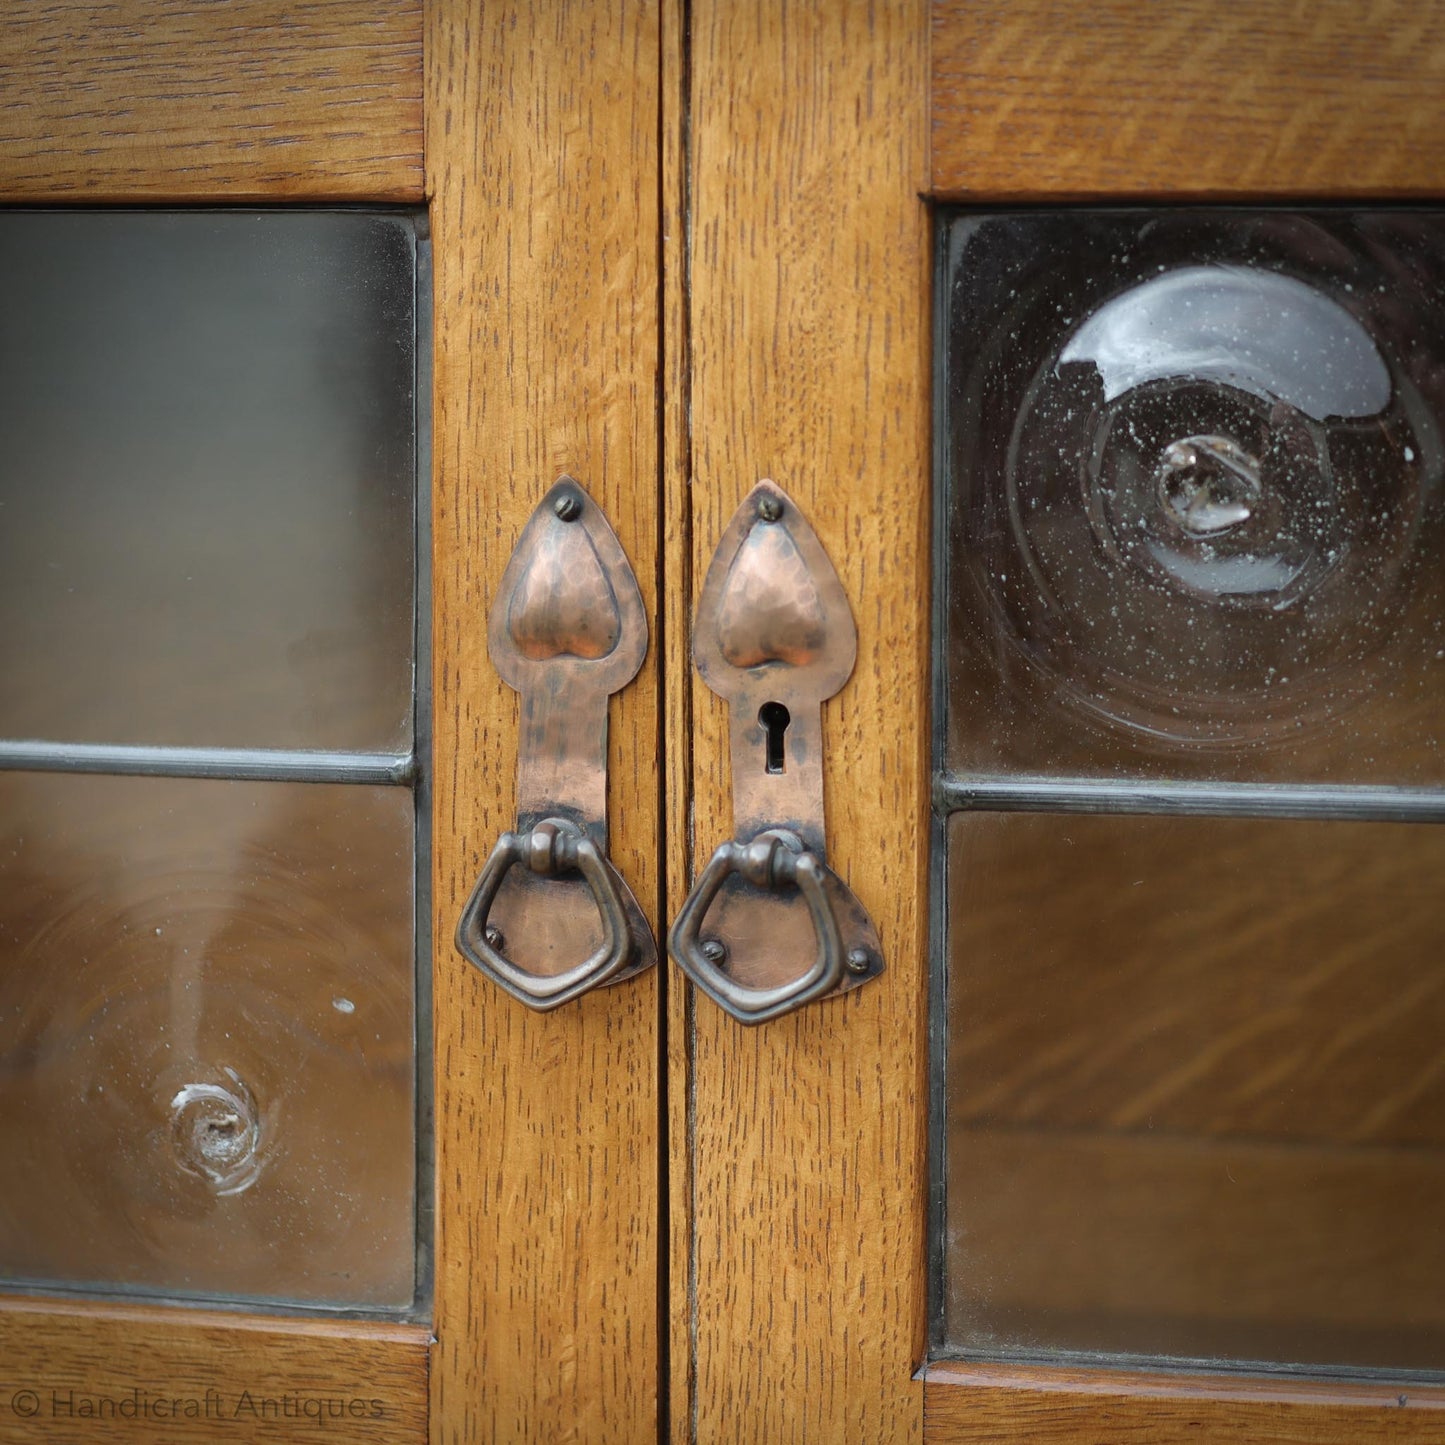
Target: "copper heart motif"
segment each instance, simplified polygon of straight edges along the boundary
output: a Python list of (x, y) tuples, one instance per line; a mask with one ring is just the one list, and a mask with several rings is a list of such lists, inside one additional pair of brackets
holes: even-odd
[(805, 561), (784, 525), (762, 521), (753, 526), (729, 568), (717, 616), (717, 634), (721, 655), (736, 668), (750, 668), (774, 662), (800, 666), (815, 660), (825, 640), (824, 616), (819, 593)]

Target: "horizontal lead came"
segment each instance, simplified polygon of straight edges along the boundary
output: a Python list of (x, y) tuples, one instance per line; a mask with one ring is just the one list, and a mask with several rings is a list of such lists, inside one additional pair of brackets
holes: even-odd
[(0, 741), (0, 770), (111, 774), (263, 781), (411, 785), (417, 772), (414, 753), (364, 753), (294, 750), (169, 747), (26, 741)]
[(963, 811), (1184, 815), (1411, 822), (1445, 822), (1445, 790), (1380, 786), (1203, 783), (1043, 777), (968, 778), (939, 773), (933, 783), (933, 808), (941, 816)]

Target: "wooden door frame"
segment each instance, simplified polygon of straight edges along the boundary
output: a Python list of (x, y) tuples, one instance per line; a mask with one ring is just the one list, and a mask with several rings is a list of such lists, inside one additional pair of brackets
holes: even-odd
[(641, 675), (613, 703), (608, 752), (611, 855), (662, 938), (658, 619), (659, 493), (658, 97), (661, 33), (654, 6), (634, 0), (548, 5), (432, 2), (426, 10), (426, 126), (436, 308), (433, 516), (436, 1142), (439, 1155), (431, 1441), (644, 1441), (657, 1437), (662, 1353), (659, 1325), (662, 967), (539, 1016), (500, 992), (463, 961), (451, 941), (462, 905), (499, 832), (512, 828), (518, 701), (486, 661), (486, 614), (517, 535), (544, 491), (564, 472), (581, 480), (613, 525), (640, 581), (653, 638)]
[(922, 0), (869, 5), (823, 0), (697, 0), (670, 8), (688, 49), (683, 75), (667, 90), (667, 135), (687, 138), (668, 152), (665, 271), (682, 280), (668, 291), (667, 350), (674, 363), (665, 452), (669, 573), (687, 585), (667, 589), (668, 683), (691, 732), (670, 735), (670, 777), (691, 779), (691, 830), (674, 811), (668, 894), (679, 901), (732, 824), (725, 705), (694, 678), (684, 643), (710, 554), (733, 511), (761, 477), (777, 481), (808, 516), (841, 576), (858, 624), (858, 661), (851, 682), (823, 709), (829, 858), (878, 923), (888, 972), (844, 997), (749, 1030), (687, 988), (668, 988), (673, 1275), (671, 1439), (907, 1441), (921, 1434), (924, 1325), (925, 1083), (929, 430), (928, 11)]

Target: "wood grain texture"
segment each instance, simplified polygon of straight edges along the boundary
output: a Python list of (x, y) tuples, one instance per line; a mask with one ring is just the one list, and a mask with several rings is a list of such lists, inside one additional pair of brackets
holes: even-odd
[(0, 20), (0, 198), (6, 201), (319, 200), (417, 201), (422, 197), (422, 0), (228, 0), (223, 4), (198, 4), (191, 0), (39, 0), (7, 6)]
[(383, 1445), (420, 1445), (427, 1437), (428, 1330), (421, 1326), (290, 1318), (93, 1303), (72, 1304), (7, 1297), (0, 1301), (0, 1442), (11, 1445), (162, 1439), (184, 1445), (213, 1445), (217, 1439), (242, 1439), (267, 1445), (332, 1438)]
[(1328, 197), (1427, 197), (1445, 190), (1445, 6), (1442, 0), (1251, 0), (1227, 6), (1212, 0), (1165, 0), (1147, 5), (1120, 0), (933, 0), (932, 193), (941, 198), (1020, 201), (1126, 197), (1217, 199)]
[(1240, 1442), (1249, 1445), (1401, 1445), (1437, 1441), (1445, 1436), (1445, 1392), (1438, 1387), (1405, 1390), (1383, 1385), (1312, 1382), (1286, 1379), (1256, 1380), (1226, 1375), (1153, 1375), (1145, 1372), (1072, 1370), (1001, 1365), (948, 1364), (929, 1367), (925, 1392), (925, 1431), (931, 1445), (996, 1445), (996, 1441), (1046, 1445), (1206, 1445), (1212, 1442)]
[[(538, 1016), (490, 985), (456, 953), (452, 937), (463, 902), (499, 832), (513, 826), (518, 702), (492, 669), (486, 653), (486, 613), (518, 532), (546, 488), (565, 470), (583, 482), (616, 528), (655, 620), (658, 543), (658, 17), (635, 0), (541, 6), (438, 1), (428, 9), (428, 183), (433, 197), (436, 333), (434, 428), (434, 738), (436, 1135), (439, 1159), (432, 1441), (641, 1441), (655, 1437), (659, 1372), (660, 1017), (657, 971)], [(609, 748), (611, 854), (656, 925), (659, 897), (658, 665), (654, 622), (653, 651), (638, 680), (613, 702)]]
[[(690, 202), (687, 138), (689, 55), (687, 0), (664, 0), (662, 7), (662, 180), (663, 376), (662, 397), (663, 568), (662, 625), (663, 705), (660, 747), (664, 762), (664, 917), (671, 922), (685, 901), (693, 867), (692, 708), (695, 676), (691, 656), (692, 581), (691, 442), (689, 302)], [(664, 953), (662, 982), (666, 1040), (667, 1254), (662, 1290), (667, 1351), (665, 1439), (689, 1441), (696, 1375), (692, 1338), (693, 1220), (690, 1087), (693, 992)]]
[[(919, 194), (926, 183), (927, 14), (922, 4), (861, 7), (819, 0), (783, 7), (766, 0), (699, 0), (691, 6), (690, 250), (692, 601), (726, 521), (759, 478), (774, 478), (803, 508), (839, 570), (856, 615), (860, 646), (854, 678), (824, 710), (830, 859), (878, 922), (890, 970), (880, 982), (760, 1028), (741, 1028), (703, 998), (672, 1008), (671, 1029), (692, 1031), (673, 1053), (671, 1088), (692, 1093), (684, 1130), (672, 1146), (690, 1155), (691, 1245), (688, 1332), (672, 1348), (695, 1350), (695, 1387), (675, 1438), (702, 1441), (910, 1441), (921, 1431), (921, 1389), (910, 1377), (923, 1347), (924, 896), (928, 449), (929, 222)], [(726, 716), (719, 698), (694, 686), (695, 855), (704, 859), (731, 833)]]

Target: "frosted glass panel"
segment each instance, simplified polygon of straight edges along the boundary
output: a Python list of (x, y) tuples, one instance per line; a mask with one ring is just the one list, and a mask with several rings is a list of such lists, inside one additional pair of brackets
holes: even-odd
[(947, 583), (947, 768), (962, 773), (1422, 784), (1445, 779), (1445, 216), (1419, 211), (1285, 213), (1203, 210), (954, 217), (946, 229), (944, 429)]
[(13, 774), (0, 780), (0, 1278), (351, 1306), (408, 1307), (413, 1298), (415, 1150), (413, 800), (406, 788)]
[(957, 814), (948, 821), (946, 1124), (945, 1344), (949, 1350), (1094, 1351), (1398, 1369), (1445, 1369), (1445, 910), (1445, 828), (1382, 823)]
[(0, 217), (0, 738), (98, 743), (405, 751), (412, 718), (416, 326), (414, 226), (404, 217), (359, 213), (9, 213)]

